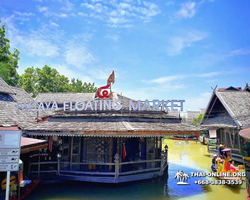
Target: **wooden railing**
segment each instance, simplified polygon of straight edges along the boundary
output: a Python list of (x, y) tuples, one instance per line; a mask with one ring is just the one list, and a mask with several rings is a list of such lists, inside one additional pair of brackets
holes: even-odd
[[(56, 161), (38, 162), (30, 163), (29, 170), (30, 175), (37, 175), (39, 178), (42, 173), (48, 174), (52, 173), (58, 176), (63, 175), (81, 176), (84, 175), (107, 177), (112, 178), (117, 180), (120, 177), (130, 175), (154, 172), (159, 176), (163, 175), (165, 170), (167, 166), (167, 152), (162, 152), (161, 159), (148, 160), (144, 160), (128, 162), (119, 162), (120, 158), (117, 153), (114, 158), (114, 163), (97, 163), (91, 162), (87, 163), (77, 162), (69, 162), (61, 161), (60, 156)], [(105, 171), (99, 171), (83, 170), (81, 166), (86, 166), (86, 168), (91, 165), (96, 167), (99, 166), (109, 166), (109, 172)], [(136, 168), (131, 169), (127, 170), (123, 170), (125, 165), (135, 166)], [(34, 170), (34, 166), (38, 166), (35, 168), (38, 170)], [(69, 167), (69, 169), (66, 169), (65, 165)], [(144, 166), (137, 167), (142, 164)], [(40, 167), (42, 166), (48, 166), (46, 167)]]

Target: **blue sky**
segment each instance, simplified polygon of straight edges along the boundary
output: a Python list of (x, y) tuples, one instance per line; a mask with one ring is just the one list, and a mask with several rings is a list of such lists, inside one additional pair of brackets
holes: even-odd
[(21, 52), (18, 73), (23, 73), (25, 68), (33, 66), (40, 67), (47, 65), (57, 69), (60, 73), (72, 78), (76, 78), (88, 82), (95, 82), (97, 86), (104, 86), (113, 69), (116, 75), (116, 82), (111, 88), (116, 92), (135, 99), (161, 99), (185, 99), (184, 110), (196, 110), (206, 107), (212, 92), (211, 87), (245, 86), (245, 82), (250, 82), (249, 76), (250, 68), (250, 28), (249, 24), (250, 16), (250, 1), (226, 0), (175, 1), (153, 0), (149, 1), (135, 0), (29, 0), (22, 1), (15, 0), (0, 0), (0, 18), (7, 30), (7, 36), (11, 41), (11, 48), (16, 47)]

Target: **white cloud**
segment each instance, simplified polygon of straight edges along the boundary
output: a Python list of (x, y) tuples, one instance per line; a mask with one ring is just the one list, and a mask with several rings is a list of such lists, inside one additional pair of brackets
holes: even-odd
[(184, 33), (180, 36), (178, 36), (170, 37), (168, 41), (167, 52), (170, 56), (172, 56), (176, 55), (181, 54), (184, 48), (189, 47), (193, 44), (192, 43), (205, 39), (207, 34), (201, 32), (195, 31), (189, 31)]
[(180, 10), (176, 13), (176, 17), (179, 18), (191, 18), (195, 15), (196, 11), (196, 7), (195, 9), (196, 3), (194, 2), (188, 1), (190, 2), (183, 3)]
[(24, 12), (14, 11), (15, 19), (16, 20), (20, 20), (22, 25), (24, 21), (25, 22), (26, 22), (30, 20), (30, 17), (31, 19), (34, 15), (35, 17), (35, 14), (30, 12)]
[(92, 39), (93, 35), (94, 34), (88, 33), (87, 32), (85, 33), (77, 34), (72, 36), (74, 39), (79, 41), (86, 42), (86, 43), (90, 41)]
[(83, 3), (82, 2), (81, 6), (88, 8), (96, 12), (100, 13), (107, 9), (107, 7), (105, 6), (103, 6), (99, 3), (92, 5), (93, 4)]
[(217, 63), (222, 62), (230, 58), (232, 58), (238, 56), (249, 55), (250, 53), (250, 49), (243, 48), (239, 48), (239, 49), (234, 50), (228, 53), (208, 53), (204, 54), (197, 58), (194, 62), (197, 65), (202, 65), (203, 67), (207, 67), (212, 66)]
[(242, 48), (234, 50), (229, 53), (229, 56), (233, 56), (242, 55), (250, 54), (250, 49), (247, 49)]
[(91, 17), (100, 19), (106, 22), (107, 22), (109, 27), (125, 27), (127, 28), (133, 26), (132, 24), (135, 20), (139, 20), (145, 22), (150, 22), (152, 17), (156, 16), (161, 13), (160, 9), (159, 8), (156, 4), (149, 2), (143, 1), (143, 4), (141, 4), (141, 1), (135, 1), (129, 0), (118, 3), (116, 0), (113, 0), (109, 1), (105, 0), (106, 1), (92, 1), (92, 3), (82, 3), (81, 6), (86, 8), (88, 9), (86, 14)]
[(119, 3), (118, 7), (122, 9), (127, 9), (131, 10), (132, 8), (132, 6), (130, 4), (126, 3)]
[(53, 65), (53, 64), (50, 66), (56, 68), (59, 73), (63, 75), (64, 75), (70, 79), (74, 78), (77, 79), (81, 80), (82, 82), (93, 83), (94, 81), (91, 77), (87, 76), (83, 76), (79, 71), (75, 71), (71, 70), (72, 69), (63, 65)]
[(16, 11), (13, 13), (19, 16), (27, 16), (28, 17), (36, 15), (35, 14), (30, 12), (26, 13), (28, 12), (24, 12), (22, 13), (18, 11)]
[(48, 40), (42, 39), (41, 38), (36, 36), (32, 34), (27, 37), (23, 37), (23, 41), (24, 45), (27, 50), (27, 54), (32, 55), (36, 55), (44, 57), (53, 57), (58, 55), (59, 51), (59, 49), (57, 45), (53, 44)]
[(148, 80), (142, 80), (142, 82), (148, 83), (152, 83), (161, 84), (161, 88), (164, 87), (164, 83), (165, 85), (165, 87), (168, 88), (175, 87), (175, 86), (179, 88), (179, 87), (183, 87), (185, 85), (181, 85), (175, 84), (177, 85), (171, 84), (175, 81), (181, 80), (187, 78), (197, 77), (202, 78), (210, 78), (216, 76), (217, 76), (223, 73), (222, 71), (219, 71), (215, 72), (210, 72), (199, 74), (192, 74), (180, 75), (176, 75), (166, 76), (154, 79)]
[(131, 21), (124, 18), (110, 17), (109, 20), (110, 23), (113, 24), (118, 24), (130, 22)]
[(142, 13), (147, 17), (157, 16), (155, 15), (157, 15), (161, 12), (159, 8), (156, 4), (144, 1), (143, 0), (143, 4), (149, 9), (142, 9)]
[(53, 22), (50, 21), (50, 23), (52, 26), (59, 27), (59, 25), (57, 23)]
[(88, 17), (88, 14), (82, 12), (78, 12), (78, 14), (79, 16)]
[(175, 91), (181, 89), (187, 88), (187, 85), (174, 83), (165, 83), (163, 84), (159, 87), (152, 87), (152, 90), (154, 90), (160, 93), (161, 92), (166, 92)]
[[(19, 30), (15, 28), (14, 21), (16, 19), (15, 15), (10, 16), (10, 17), (3, 19), (3, 23), (7, 23), (7, 36), (10, 40), (11, 42), (11, 46), (17, 48), (22, 52), (22, 48), (28, 55), (32, 56), (36, 56), (35, 55), (43, 57), (50, 57), (57, 56), (59, 52), (59, 49), (57, 45), (53, 43), (53, 34), (50, 33), (50, 35), (43, 31), (42, 29), (38, 31), (33, 31), (29, 33), (22, 32)], [(60, 34), (58, 33), (54, 33), (58, 36)]]
[(211, 97), (212, 93), (206, 92), (205, 93), (201, 93), (200, 95), (192, 97), (190, 97), (186, 99), (185, 100), (184, 106), (184, 110), (189, 111), (199, 111), (200, 108), (206, 108), (209, 101)]
[(48, 11), (48, 7), (43, 7), (39, 6), (37, 7), (39, 12), (44, 12)]
[(60, 9), (68, 12), (73, 10), (74, 6), (75, 5), (68, 0), (64, 0), (66, 1), (63, 1), (64, 7), (63, 7)]
[(68, 15), (63, 13), (59, 14), (55, 14), (55, 16), (60, 18), (64, 18), (68, 17)]
[(195, 75), (198, 77), (213, 77), (221, 74), (223, 72), (210, 72), (208, 73), (201, 74)]
[(113, 40), (114, 41), (118, 41), (120, 37), (118, 34), (109, 34), (104, 37), (104, 38)]
[(155, 83), (162, 84), (168, 82), (175, 81), (173, 80), (178, 80), (182, 79), (186, 77), (186, 75), (175, 75), (171, 76), (167, 76), (155, 79), (153, 79), (146, 82)]
[(88, 75), (89, 73), (92, 77), (96, 77), (96, 79), (105, 80), (107, 80), (109, 76), (110, 76), (113, 70), (115, 71), (115, 78), (118, 78), (119, 76), (119, 74), (116, 69), (108, 66), (104, 66), (100, 67), (88, 68)]
[(45, 7), (37, 6), (39, 12), (44, 13), (42, 14), (46, 17), (55, 17), (64, 18), (68, 17), (68, 15), (64, 13), (57, 13), (50, 11), (49, 11), (48, 7)]
[(83, 45), (79, 44), (69, 44), (66, 48), (65, 55), (64, 53), (66, 63), (75, 67), (80, 68), (78, 69), (83, 69), (86, 67), (85, 65), (94, 61), (95, 60), (93, 56)]

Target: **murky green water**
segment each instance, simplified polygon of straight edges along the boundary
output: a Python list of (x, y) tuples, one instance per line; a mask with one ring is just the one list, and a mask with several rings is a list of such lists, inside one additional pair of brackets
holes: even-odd
[(174, 179), (175, 174), (177, 170), (182, 170), (187, 173), (193, 172), (208, 171), (211, 164), (211, 154), (207, 153), (206, 146), (192, 141), (186, 146), (182, 140), (181, 145), (176, 145), (177, 141), (169, 140), (165, 140), (169, 147), (169, 160), (170, 164), (169, 171), (169, 176), (168, 180), (152, 180), (128, 183), (116, 185), (87, 183), (81, 182), (67, 182), (56, 184), (39, 185), (25, 200), (79, 200), (135, 200), (168, 200), (181, 199), (189, 200), (193, 199), (206, 200), (222, 199), (223, 200), (246, 200), (245, 182), (242, 186), (233, 187), (218, 185), (203, 186), (194, 184), (195, 180), (201, 180), (205, 178), (192, 177), (187, 181), (191, 185), (177, 185), (178, 180)]

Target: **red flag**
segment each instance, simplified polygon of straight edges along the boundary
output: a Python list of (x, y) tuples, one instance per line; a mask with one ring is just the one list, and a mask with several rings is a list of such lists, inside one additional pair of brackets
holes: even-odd
[(50, 137), (49, 140), (49, 151), (52, 152), (53, 138), (54, 137)]
[(123, 144), (123, 159), (125, 159), (126, 155), (126, 150), (124, 142)]

